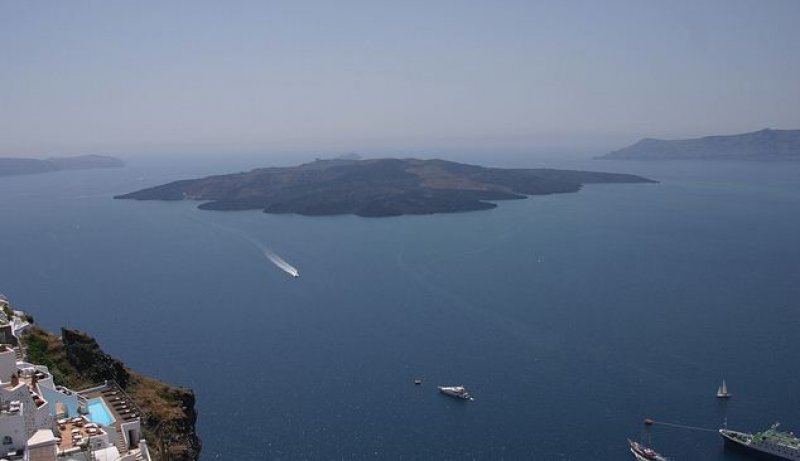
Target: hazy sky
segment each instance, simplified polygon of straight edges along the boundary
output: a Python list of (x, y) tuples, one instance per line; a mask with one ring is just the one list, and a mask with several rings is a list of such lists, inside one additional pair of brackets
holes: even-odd
[(283, 1), (0, 1), (0, 154), (33, 156), (80, 153), (199, 152), (313, 148), (334, 151), (380, 148), (477, 146), (488, 148), (624, 144), (645, 136), (677, 137), (756, 130), (765, 127), (800, 129), (800, 0), (578, 1)]

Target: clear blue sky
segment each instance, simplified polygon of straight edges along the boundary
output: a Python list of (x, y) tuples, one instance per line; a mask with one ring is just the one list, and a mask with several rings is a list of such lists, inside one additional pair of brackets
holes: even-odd
[(197, 152), (282, 149), (359, 150), (378, 148), (479, 146), (488, 148), (626, 144), (644, 136), (677, 137), (756, 130), (765, 127), (800, 129), (800, 0), (644, 1), (318, 1), (192, 1), (0, 1), (0, 155), (34, 156), (78, 153)]

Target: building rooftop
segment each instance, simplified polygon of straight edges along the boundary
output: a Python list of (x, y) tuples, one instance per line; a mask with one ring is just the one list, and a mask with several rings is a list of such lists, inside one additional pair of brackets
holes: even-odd
[(27, 367), (18, 369), (16, 374), (17, 376), (17, 384), (13, 386), (13, 376), (11, 382), (3, 383), (3, 386), (8, 389), (12, 389), (21, 383), (25, 384), (29, 387), (31, 394), (36, 394), (36, 385), (39, 381), (50, 378), (51, 374), (35, 368)]
[(34, 447), (51, 444), (58, 441), (51, 430), (43, 429), (35, 431), (34, 435), (29, 438), (27, 443), (29, 447)]

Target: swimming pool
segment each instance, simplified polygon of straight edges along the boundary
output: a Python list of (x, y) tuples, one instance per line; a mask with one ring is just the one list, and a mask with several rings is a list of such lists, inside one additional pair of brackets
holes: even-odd
[(109, 426), (114, 422), (114, 418), (112, 417), (108, 408), (101, 398), (98, 397), (88, 400), (89, 419), (94, 422), (104, 426)]

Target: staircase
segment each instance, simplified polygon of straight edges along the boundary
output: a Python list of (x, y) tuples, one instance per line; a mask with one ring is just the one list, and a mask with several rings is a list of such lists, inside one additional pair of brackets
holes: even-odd
[(128, 452), (128, 448), (125, 439), (121, 431), (121, 429), (117, 428), (116, 433), (117, 431), (117, 439), (115, 443), (115, 445), (121, 455), (126, 453)]

